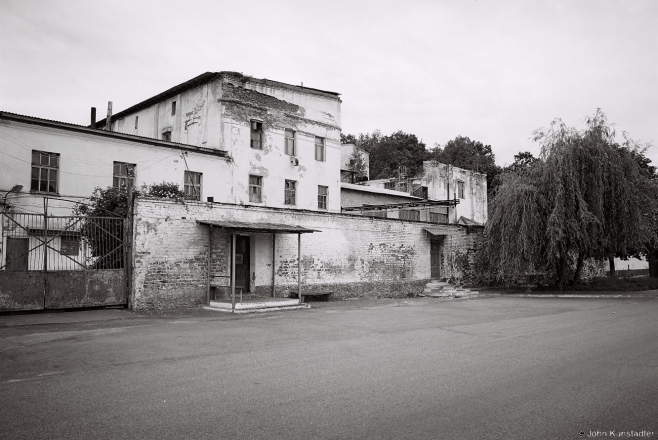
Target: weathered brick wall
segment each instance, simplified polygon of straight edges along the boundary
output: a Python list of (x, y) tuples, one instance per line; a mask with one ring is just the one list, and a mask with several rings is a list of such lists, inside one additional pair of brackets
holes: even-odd
[[(301, 244), (302, 283), (306, 288), (334, 290), (338, 299), (353, 297), (401, 297), (418, 294), (430, 277), (430, 236), (425, 228), (446, 236), (444, 244), (444, 272), (447, 277), (462, 277), (467, 270), (457, 260), (473, 246), (472, 236), (463, 227), (337, 214), (197, 202), (178, 203), (166, 200), (138, 199), (135, 206), (134, 265), (132, 303), (135, 308), (159, 308), (192, 307), (205, 304), (208, 260), (209, 227), (198, 224), (197, 220), (226, 220), (296, 225), (321, 231), (302, 235)], [(274, 273), (278, 296), (284, 295), (297, 284), (297, 234), (277, 234)], [(255, 253), (262, 253), (261, 257), (253, 258), (252, 291), (268, 293), (272, 290), (271, 241), (267, 234), (251, 234)], [(213, 227), (211, 275), (229, 277), (230, 237), (226, 232)]]

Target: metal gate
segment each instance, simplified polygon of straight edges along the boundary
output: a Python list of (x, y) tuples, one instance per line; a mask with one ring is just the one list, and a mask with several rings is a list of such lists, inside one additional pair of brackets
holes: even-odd
[(0, 311), (52, 309), (116, 305), (127, 304), (126, 285), (126, 232), (129, 226), (126, 219), (105, 217), (65, 216), (3, 212), (0, 216), (1, 221), (0, 264)]

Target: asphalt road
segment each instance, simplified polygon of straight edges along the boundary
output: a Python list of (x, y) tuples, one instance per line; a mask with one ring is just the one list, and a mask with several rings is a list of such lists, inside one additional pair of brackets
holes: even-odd
[(206, 310), (164, 315), (142, 315), (116, 310), (30, 316), (0, 316), (0, 439), (366, 439), (551, 439), (608, 438), (632, 431), (645, 434), (644, 438), (658, 438), (658, 299), (540, 299), (499, 298), (451, 300), (421, 299), (322, 303), (318, 309), (232, 316)]

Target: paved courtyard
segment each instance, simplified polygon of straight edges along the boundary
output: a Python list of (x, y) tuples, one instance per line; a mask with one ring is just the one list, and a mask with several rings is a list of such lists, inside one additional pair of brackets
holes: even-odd
[(315, 309), (236, 316), (203, 310), (150, 315), (121, 310), (109, 310), (33, 315), (0, 316), (0, 439), (365, 439), (563, 439), (616, 437), (632, 432), (658, 439), (658, 298), (607, 299), (523, 298), (500, 297), (469, 300), (415, 299), (314, 303)]

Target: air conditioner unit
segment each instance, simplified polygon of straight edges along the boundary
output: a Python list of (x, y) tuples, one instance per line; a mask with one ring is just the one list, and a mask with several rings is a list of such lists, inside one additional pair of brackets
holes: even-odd
[(290, 159), (291, 164), (294, 166), (298, 166), (299, 164), (299, 159), (297, 157), (291, 156)]

